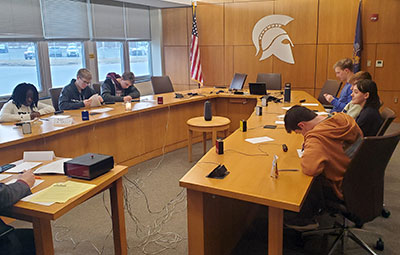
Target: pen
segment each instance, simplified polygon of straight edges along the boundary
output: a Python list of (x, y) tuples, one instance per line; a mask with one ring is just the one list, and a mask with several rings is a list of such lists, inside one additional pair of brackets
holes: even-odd
[(279, 172), (284, 171), (300, 171), (297, 169), (280, 169), (278, 170)]
[(42, 178), (38, 176), (34, 176), (35, 179), (42, 179)]

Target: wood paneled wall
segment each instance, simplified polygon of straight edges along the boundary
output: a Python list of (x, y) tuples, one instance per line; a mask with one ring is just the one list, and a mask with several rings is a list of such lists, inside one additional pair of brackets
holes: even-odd
[[(281, 73), (283, 83), (290, 82), (295, 89), (305, 90), (317, 97), (326, 79), (336, 79), (332, 66), (339, 59), (352, 56), (352, 52), (359, 0), (223, 0), (198, 1), (197, 15), (204, 83), (207, 86), (228, 86), (235, 72), (248, 74), (247, 82), (254, 82), (258, 73), (276, 72)], [(400, 84), (395, 78), (396, 71), (400, 70), (400, 0), (363, 0), (362, 13), (363, 38), (362, 69), (370, 72), (377, 83), (384, 106), (393, 108), (400, 116), (400, 104), (397, 102), (400, 96)], [(191, 30), (191, 8), (163, 9), (163, 33), (164, 73), (170, 76), (176, 90), (195, 88), (197, 85), (190, 80), (189, 49)], [(294, 65), (283, 62), (274, 56), (259, 62), (260, 55), (255, 56), (256, 51), (252, 41), (252, 30), (256, 22), (263, 17), (272, 14), (285, 14), (295, 19), (283, 28), (287, 31), (294, 45), (292, 50), (295, 61)], [(379, 14), (379, 20), (374, 23), (370, 20), (371, 14)], [(383, 60), (385, 65), (381, 68), (375, 67), (376, 60)]]

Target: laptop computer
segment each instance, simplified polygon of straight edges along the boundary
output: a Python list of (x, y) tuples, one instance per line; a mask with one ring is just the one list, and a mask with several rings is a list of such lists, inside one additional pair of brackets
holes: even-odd
[(251, 96), (252, 95), (267, 95), (266, 87), (266, 83), (257, 82), (255, 83), (249, 83), (249, 88)]

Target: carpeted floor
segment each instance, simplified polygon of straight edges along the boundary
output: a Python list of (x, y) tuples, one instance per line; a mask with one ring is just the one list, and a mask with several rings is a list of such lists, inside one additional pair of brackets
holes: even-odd
[[(187, 149), (184, 148), (131, 167), (124, 181), (124, 186), (126, 198), (126, 226), (129, 249), (129, 254), (187, 254), (186, 191), (179, 187), (179, 179), (191, 168), (194, 163), (187, 163)], [(80, 254), (84, 255), (97, 254), (113, 254), (113, 244), (111, 230), (111, 221), (109, 213), (109, 192), (104, 192), (74, 209), (56, 221), (52, 223), (55, 248), (56, 254)], [(377, 254), (399, 254), (400, 246), (398, 242), (400, 238), (400, 202), (398, 198), (400, 194), (400, 146), (398, 146), (386, 171), (385, 184), (385, 198), (386, 206), (391, 212), (391, 216), (387, 219), (379, 217), (372, 222), (364, 225), (364, 229), (374, 231), (382, 235), (385, 243), (385, 250)], [(267, 222), (264, 217), (255, 221), (234, 250), (232, 254), (267, 254), (266, 239)], [(300, 240), (296, 232), (284, 229), (284, 254), (322, 254), (333, 238), (327, 240), (319, 236), (307, 237), (304, 242)], [(349, 241), (347, 251), (343, 254), (366, 254), (366, 252)], [(202, 144), (196, 144), (193, 149), (193, 156), (194, 162), (202, 157)], [(369, 234), (359, 234), (370, 245), (374, 244), (378, 236)], [(16, 227), (32, 227), (29, 223), (17, 221), (12, 224)], [(387, 131), (390, 133), (400, 129), (400, 124), (395, 124)]]

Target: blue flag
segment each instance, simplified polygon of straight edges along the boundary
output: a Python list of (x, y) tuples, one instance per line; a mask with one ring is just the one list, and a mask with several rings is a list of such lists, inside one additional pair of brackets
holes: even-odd
[(361, 70), (361, 60), (362, 42), (362, 38), (361, 11), (362, 4), (361, 0), (360, 0), (359, 5), (357, 21), (356, 27), (355, 36), (353, 47), (353, 55), (354, 69), (354, 73), (355, 73)]

